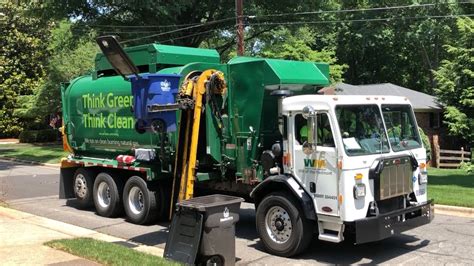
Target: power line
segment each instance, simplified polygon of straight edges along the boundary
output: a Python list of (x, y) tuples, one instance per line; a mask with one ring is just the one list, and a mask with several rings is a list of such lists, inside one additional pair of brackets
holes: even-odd
[(158, 25), (140, 25), (142, 26), (136, 25), (113, 25), (107, 24), (109, 25), (99, 24), (95, 24), (87, 25), (91, 27), (102, 28), (109, 28), (107, 27), (114, 28), (160, 28), (167, 28), (176, 27), (189, 26), (201, 24), (203, 23), (187, 23), (185, 24), (178, 24)]
[(431, 18), (446, 18), (469, 17), (473, 17), (474, 14), (466, 14), (462, 15), (449, 15), (431, 16), (427, 16), (405, 17), (382, 18), (364, 19), (358, 19), (338, 20), (316, 21), (310, 21), (276, 22), (253, 23), (248, 24), (254, 26), (287, 25), (291, 25), (314, 24), (328, 24), (332, 23), (355, 22), (366, 22), (379, 21), (402, 20), (411, 20)]
[(446, 5), (469, 4), (473, 4), (474, 2), (470, 1), (464, 1), (466, 2), (446, 3), (433, 3), (429, 4), (411, 5), (396, 6), (382, 7), (369, 8), (355, 9), (331, 10), (314, 11), (287, 13), (273, 14), (254, 16), (248, 16), (251, 18), (272, 17), (276, 17), (296, 15), (309, 15), (316, 14), (339, 13), (349, 13), (356, 12), (375, 11), (379, 11), (392, 10), (409, 8), (430, 7), (442, 5)]
[(182, 39), (195, 36), (201, 35), (216, 31), (221, 30), (225, 30), (233, 27), (233, 26), (231, 27), (226, 27), (219, 29), (214, 29), (206, 31), (200, 32), (197, 33), (184, 36), (182, 36), (170, 39), (163, 41), (159, 41), (159, 43), (165, 43), (170, 42), (176, 40)]
[[(392, 10), (410, 8), (430, 7), (442, 5), (470, 4), (474, 4), (474, 2), (470, 1), (463, 1), (465, 2), (447, 3), (435, 3), (415, 5), (407, 5), (399, 6), (381, 7), (369, 8), (355, 9), (333, 10), (329, 10), (311, 11), (305, 12), (283, 13), (278, 14), (256, 15), (246, 15), (241, 17), (253, 19), (255, 18), (274, 17), (301, 15), (321, 14), (340, 13), (361, 12), (370, 11), (377, 11)], [(124, 28), (131, 29), (135, 28), (139, 29), (146, 28), (164, 28), (186, 26), (204, 26), (211, 23), (218, 22), (216, 21), (208, 21), (210, 22), (200, 23), (174, 24), (164, 25), (117, 25), (95, 24), (88, 25), (89, 27)], [(239, 17), (235, 16), (224, 20), (233, 20)]]
[[(410, 6), (404, 5), (406, 6), (379, 7), (381, 8), (356, 9), (336, 10), (319, 11), (309, 12), (292, 13), (284, 14), (263, 15), (259, 17), (281, 16), (286, 15), (293, 14), (291, 15), (300, 14), (314, 14), (335, 13), (352, 12), (356, 12), (376, 10), (384, 10), (397, 9), (417, 7), (425, 7), (438, 5), (440, 4), (423, 4), (425, 5)], [(229, 17), (231, 18), (222, 19), (199, 24), (159, 33), (136, 38), (123, 41), (122, 43), (126, 43), (139, 40), (155, 37), (161, 36), (186, 30), (195, 28), (208, 26), (219, 23), (233, 20), (238, 17)], [(255, 23), (251, 25), (269, 25), (302, 24), (306, 24), (329, 23), (344, 22), (344, 20), (339, 21), (311, 22), (312, 23), (304, 22), (298, 22), (276, 23), (271, 22), (265, 23)], [(386, 19), (370, 19), (372, 21), (383, 20), (388, 20)], [(257, 18), (257, 16), (243, 16), (250, 18)], [(466, 3), (471, 3), (469, 2), (458, 2), (459, 4)], [(369, 21), (369, 19), (360, 20), (363, 21)], [(448, 4), (455, 4), (453, 3), (445, 3)], [(352, 21), (358, 21), (357, 19)]]
[(203, 27), (219, 23), (224, 22), (231, 20), (235, 20), (235, 17), (231, 18), (229, 18), (212, 21), (201, 24), (177, 29), (166, 32), (155, 34), (151, 35), (128, 40), (121, 42), (122, 44), (143, 39), (154, 37), (156, 37), (168, 34), (177, 32), (194, 28)]

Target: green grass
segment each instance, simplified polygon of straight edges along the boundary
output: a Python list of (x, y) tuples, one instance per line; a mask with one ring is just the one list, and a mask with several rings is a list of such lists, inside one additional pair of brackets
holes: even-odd
[(38, 162), (43, 163), (59, 163), (60, 158), (67, 156), (67, 152), (64, 152), (61, 144), (40, 145), (34, 144), (0, 144), (0, 157), (4, 156), (7, 157), (25, 160)]
[(55, 240), (45, 243), (47, 246), (70, 253), (77, 256), (84, 258), (106, 265), (180, 265), (174, 262), (170, 261), (163, 258), (144, 253), (116, 244), (97, 240), (90, 238), (76, 238), (74, 239), (69, 239)]
[(428, 168), (428, 196), (435, 199), (435, 204), (451, 205), (465, 207), (474, 207), (474, 174), (469, 174), (465, 171), (460, 169), (446, 169)]

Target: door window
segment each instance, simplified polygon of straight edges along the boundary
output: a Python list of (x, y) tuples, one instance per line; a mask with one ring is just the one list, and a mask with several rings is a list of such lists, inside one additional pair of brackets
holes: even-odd
[[(327, 147), (335, 147), (333, 136), (328, 115), (325, 113), (317, 113), (317, 145)], [(294, 135), (296, 140), (299, 145), (302, 145), (306, 141), (308, 141), (308, 131), (307, 120), (300, 113), (295, 116), (295, 131)]]

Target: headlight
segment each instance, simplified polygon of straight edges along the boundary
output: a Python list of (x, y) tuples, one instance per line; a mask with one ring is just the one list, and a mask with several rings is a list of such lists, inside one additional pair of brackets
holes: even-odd
[(420, 171), (419, 176), (418, 174), (418, 179), (419, 185), (426, 184), (428, 180), (428, 176), (426, 171)]
[(366, 194), (366, 188), (365, 184), (360, 184), (362, 183), (355, 185), (353, 190), (355, 199), (359, 199), (365, 196)]

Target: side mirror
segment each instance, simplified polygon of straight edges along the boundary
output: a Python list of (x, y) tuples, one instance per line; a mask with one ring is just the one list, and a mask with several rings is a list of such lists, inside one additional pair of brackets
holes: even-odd
[(305, 106), (303, 109), (303, 117), (307, 119), (307, 131), (308, 129), (307, 136), (307, 140), (303, 145), (303, 152), (308, 155), (316, 151), (317, 141), (317, 113), (312, 106)]

